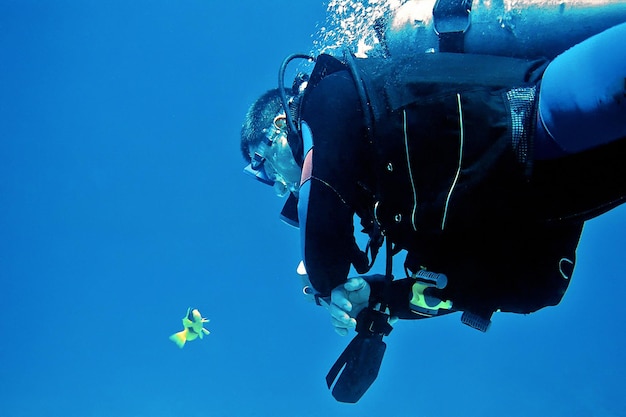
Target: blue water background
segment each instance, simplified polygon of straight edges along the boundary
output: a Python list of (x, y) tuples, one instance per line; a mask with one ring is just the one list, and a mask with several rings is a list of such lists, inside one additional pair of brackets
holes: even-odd
[[(574, 281), (560, 306), (528, 316), (495, 315), (492, 329), (485, 335), (460, 324), (458, 315), (425, 321), (399, 323), (388, 339), (388, 350), (377, 382), (357, 405), (337, 404), (324, 385), (325, 373), (348, 342), (333, 332), (325, 310), (304, 301), (294, 272), (299, 259), (299, 234), (277, 220), (282, 201), (243, 175), (238, 140), (242, 118), (249, 104), (261, 93), (276, 85), (278, 65), (288, 53), (309, 52), (317, 25), (324, 20), (326, 4), (312, 0), (220, 1), (213, 0), (143, 1), (0, 0), (0, 382), (0, 415), (10, 417), (189, 417), (450, 416), (556, 416), (571, 417), (626, 416), (623, 388), (626, 372), (624, 249), (626, 245), (626, 211), (623, 207), (585, 225)], [(190, 305), (209, 318), (210, 336), (179, 349), (167, 337), (181, 328), (181, 319)]]

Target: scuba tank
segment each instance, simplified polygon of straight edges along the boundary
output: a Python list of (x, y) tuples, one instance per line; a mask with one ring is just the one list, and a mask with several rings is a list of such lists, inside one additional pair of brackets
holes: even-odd
[(385, 55), (392, 55), (406, 50), (408, 44), (418, 53), (429, 52), (461, 52), (523, 58), (545, 57), (551, 59), (579, 42), (620, 23), (626, 22), (626, 0), (620, 0), (415, 0), (411, 0), (399, 7), (392, 18), (385, 22), (385, 29), (379, 33), (379, 41)]

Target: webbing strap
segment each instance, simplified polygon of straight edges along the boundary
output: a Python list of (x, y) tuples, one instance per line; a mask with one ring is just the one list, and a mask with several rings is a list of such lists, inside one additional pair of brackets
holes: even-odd
[(472, 4), (472, 0), (437, 0), (433, 9), (433, 23), (435, 31), (439, 37), (439, 52), (451, 52), (460, 53), (464, 52), (464, 39), (465, 33), (469, 28), (471, 22), (470, 15)]
[(353, 56), (350, 50), (346, 49), (344, 51), (344, 57), (349, 71), (353, 79), (362, 109), (363, 113), (365, 126), (369, 140), (373, 143), (374, 128), (373, 117), (370, 106), (368, 105), (370, 101), (365, 90), (363, 81), (360, 75)]

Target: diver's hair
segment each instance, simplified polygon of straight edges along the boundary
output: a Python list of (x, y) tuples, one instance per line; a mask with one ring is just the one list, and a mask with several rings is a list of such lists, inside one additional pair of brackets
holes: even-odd
[(262, 142), (265, 136), (264, 130), (268, 127), (273, 120), (283, 109), (281, 101), (279, 89), (277, 88), (268, 91), (256, 100), (249, 108), (244, 120), (241, 130), (241, 149), (244, 159), (249, 163), (251, 159), (249, 153), (249, 148)]

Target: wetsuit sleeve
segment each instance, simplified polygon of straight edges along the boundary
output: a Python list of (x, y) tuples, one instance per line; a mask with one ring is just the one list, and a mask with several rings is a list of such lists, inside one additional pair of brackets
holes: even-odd
[(362, 120), (357, 94), (354, 88), (354, 83), (346, 71), (325, 77), (314, 89), (305, 96), (302, 111), (302, 118), (310, 128), (313, 145), (306, 155), (298, 210), (299, 214), (303, 256), (310, 280), (314, 288), (324, 296), (329, 295), (332, 289), (345, 282), (352, 264), (360, 253), (356, 247), (354, 235), (354, 191), (359, 168), (358, 152), (354, 149), (363, 135)]
[(623, 45), (626, 34), (626, 23), (622, 23), (590, 38), (573, 47), (557, 57), (547, 68), (542, 79), (539, 102), (539, 121), (538, 126), (539, 140), (536, 157), (541, 160), (579, 152), (622, 139), (626, 136), (626, 51)]
[(352, 223), (353, 213), (349, 207), (343, 203), (338, 195), (324, 183), (316, 180), (309, 180), (303, 186), (299, 207), (301, 223), (301, 233), (303, 257), (309, 278), (314, 288), (323, 296), (328, 296), (331, 290), (345, 281), (350, 269), (350, 254), (349, 250), (353, 241), (353, 228)]

